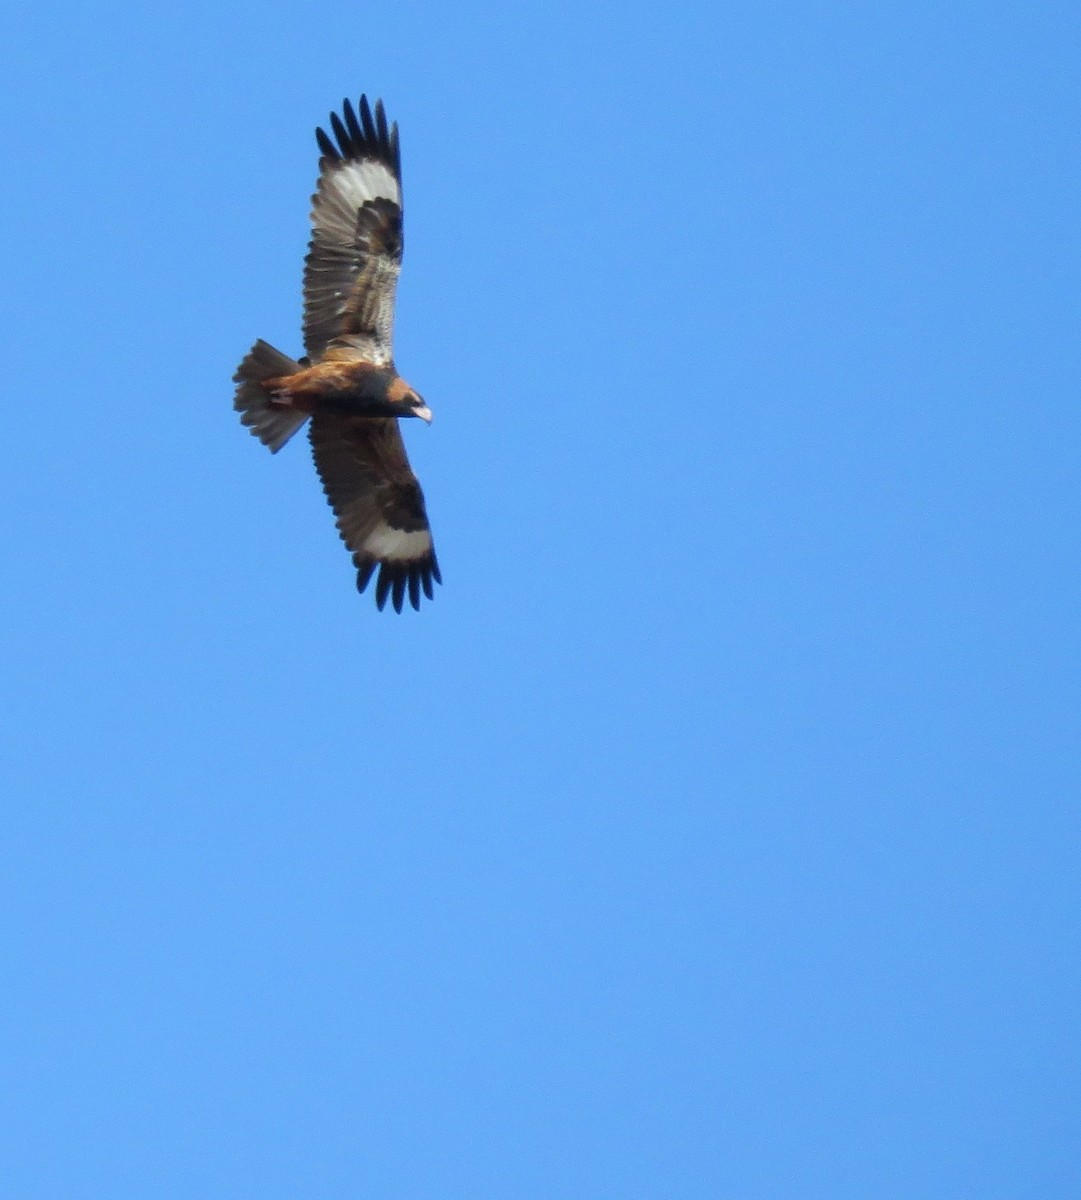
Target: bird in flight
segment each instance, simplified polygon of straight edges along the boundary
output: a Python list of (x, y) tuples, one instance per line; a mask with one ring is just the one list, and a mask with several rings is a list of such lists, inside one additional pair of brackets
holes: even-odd
[(372, 108), (363, 95), (356, 111), (348, 98), (330, 118), (331, 136), (318, 127), (319, 175), (311, 209), (312, 234), (303, 273), (305, 357), (296, 361), (259, 339), (237, 369), (234, 406), (245, 426), (275, 454), (310, 418), (309, 433), (315, 464), (343, 541), (351, 552), (361, 593), (376, 573), (375, 600), (381, 611), (388, 598), (399, 613), (406, 598), (418, 610), (421, 591), (431, 600), (433, 581), (442, 583), (420, 486), (408, 462), (397, 420), (416, 416), (429, 423), (432, 415), (419, 393), (396, 372), (392, 349), (394, 306), (403, 248), (400, 152), (397, 123), (389, 126), (381, 99)]

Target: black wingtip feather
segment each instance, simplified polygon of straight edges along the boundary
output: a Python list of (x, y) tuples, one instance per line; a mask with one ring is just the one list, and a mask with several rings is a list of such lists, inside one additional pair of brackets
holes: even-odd
[(363, 124), (364, 132), (366, 139), (374, 143), (378, 142), (377, 132), (372, 117), (371, 109), (366, 95), (362, 95), (360, 99), (360, 117)]
[(375, 118), (378, 137), (381, 144), (390, 146), (387, 120), (382, 100), (380, 99), (376, 101), (375, 110)]
[(397, 124), (389, 125), (382, 99), (375, 100), (374, 113), (366, 95), (362, 95), (356, 108), (348, 98), (343, 100), (341, 113), (331, 113), (329, 122), (333, 138), (321, 128), (316, 128), (316, 137), (322, 157), (332, 162), (355, 160), (380, 160), (392, 170), (399, 181), (401, 177), (401, 163)]
[(379, 611), (384, 609), (390, 588), (391, 582), (391, 576), (386, 564), (382, 565), (376, 587), (376, 604)]
[(430, 560), (403, 564), (370, 560), (357, 563), (357, 590), (363, 594), (377, 569), (379, 573), (375, 590), (375, 602), (379, 611), (383, 611), (389, 599), (395, 611), (401, 614), (406, 599), (415, 611), (419, 611), (422, 593), (428, 600), (434, 599), (433, 580), (442, 583), (434, 557)]
[(331, 161), (340, 161), (340, 155), (330, 138), (321, 127), (317, 127), (316, 131), (316, 138), (322, 156)]
[(351, 141), (358, 146), (363, 142), (363, 135), (352, 104), (347, 97), (343, 102), (343, 111), (345, 118), (345, 123), (349, 133)]
[(337, 113), (330, 113), (330, 122), (332, 129), (344, 156), (349, 157), (351, 149), (350, 140), (348, 133), (341, 119)]

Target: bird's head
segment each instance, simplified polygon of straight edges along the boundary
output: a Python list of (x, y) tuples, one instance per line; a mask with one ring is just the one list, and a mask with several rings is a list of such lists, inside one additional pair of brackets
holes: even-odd
[(422, 396), (403, 379), (399, 376), (392, 383), (388, 392), (390, 399), (398, 410), (398, 415), (404, 417), (417, 417), (430, 424), (432, 418), (432, 413), (425, 403)]
[(411, 390), (407, 394), (405, 401), (408, 410), (406, 415), (420, 418), (430, 425), (432, 418), (432, 413), (418, 392)]

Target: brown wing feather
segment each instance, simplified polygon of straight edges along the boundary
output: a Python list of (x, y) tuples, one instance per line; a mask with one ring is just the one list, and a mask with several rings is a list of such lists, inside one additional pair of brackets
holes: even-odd
[(392, 333), (396, 287), (403, 252), (400, 152), (396, 125), (388, 127), (381, 101), (376, 101), (374, 119), (365, 96), (361, 98), (358, 117), (348, 99), (343, 104), (344, 119), (333, 113), (330, 119), (333, 139), (320, 128), (316, 134), (322, 155), (316, 193), (312, 199), (312, 234), (304, 272), (304, 340), (309, 355), (316, 360), (325, 355), (362, 359), (382, 364), (392, 363)]
[(362, 592), (379, 567), (375, 599), (380, 610), (390, 595), (395, 610), (400, 612), (405, 598), (418, 610), (421, 590), (431, 600), (433, 580), (442, 583), (431, 537), (422, 491), (410, 467), (396, 419), (359, 418), (317, 412), (308, 428), (315, 463), (328, 499), (337, 517), (337, 526), (357, 569), (357, 587)]

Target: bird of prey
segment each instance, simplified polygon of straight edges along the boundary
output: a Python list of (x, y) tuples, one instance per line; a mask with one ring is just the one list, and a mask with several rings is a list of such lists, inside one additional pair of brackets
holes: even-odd
[(403, 247), (400, 153), (397, 123), (389, 126), (381, 99), (372, 108), (363, 95), (356, 111), (348, 98), (329, 121), (333, 136), (318, 128), (319, 176), (311, 210), (312, 234), (305, 263), (303, 332), (306, 355), (297, 362), (260, 339), (237, 368), (234, 406), (246, 427), (275, 454), (310, 419), (309, 436), (318, 473), (357, 572), (357, 587), (362, 593), (378, 568), (374, 599), (381, 611), (389, 597), (399, 613), (405, 598), (418, 610), (421, 590), (431, 600), (433, 580), (442, 583), (420, 486), (408, 462), (397, 419), (416, 416), (429, 423), (432, 415), (419, 393), (397, 373), (391, 348), (394, 305)]

